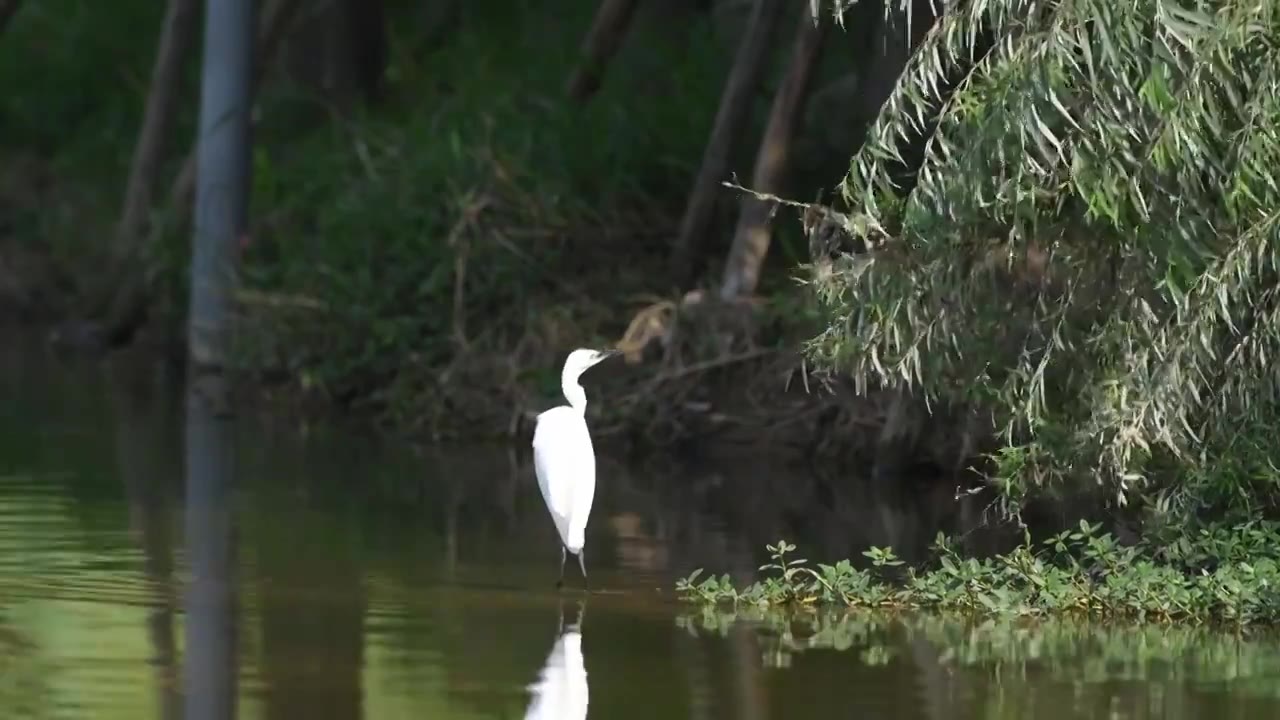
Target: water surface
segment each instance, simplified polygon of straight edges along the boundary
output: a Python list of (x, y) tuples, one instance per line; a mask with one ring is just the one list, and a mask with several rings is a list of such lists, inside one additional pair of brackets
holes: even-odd
[(29, 342), (0, 343), (0, 689), (0, 713), (7, 718), (194, 718), (733, 718), (856, 717), (915, 718), (1280, 718), (1280, 644), (1205, 631), (1066, 623), (965, 623), (933, 617), (825, 614), (794, 620), (685, 608), (670, 596), (674, 580), (698, 566), (750, 577), (764, 541), (802, 535), (816, 552), (849, 554), (869, 542), (924, 543), (963, 512), (917, 493), (894, 494), (821, 479), (756, 459), (681, 467), (667, 463), (631, 468), (606, 455), (587, 543), (593, 593), (584, 594), (571, 561), (564, 593), (554, 591), (559, 548), (524, 455), (501, 446), (416, 450), (339, 426), (303, 429), (244, 412), (231, 422), (187, 410), (160, 369), (123, 361), (100, 367), (52, 357)]

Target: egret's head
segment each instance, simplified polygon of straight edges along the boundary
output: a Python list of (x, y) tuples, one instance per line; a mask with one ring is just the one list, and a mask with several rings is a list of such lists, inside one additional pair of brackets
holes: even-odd
[(600, 362), (613, 356), (618, 355), (621, 351), (610, 349), (604, 350), (578, 349), (571, 352), (567, 358), (562, 373), (562, 380), (567, 383), (576, 381), (581, 374)]

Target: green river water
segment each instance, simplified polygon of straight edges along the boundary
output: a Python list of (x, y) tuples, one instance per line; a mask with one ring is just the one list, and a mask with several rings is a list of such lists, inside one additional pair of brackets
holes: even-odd
[(525, 454), (503, 446), (417, 450), (336, 426), (302, 428), (243, 412), (232, 421), (187, 414), (170, 378), (153, 366), (121, 367), (60, 359), (23, 337), (0, 342), (0, 717), (45, 720), (467, 718), (659, 719), (892, 718), (948, 719), (1077, 718), (1280, 718), (1280, 644), (1265, 637), (1236, 637), (1201, 629), (1094, 625), (1074, 622), (964, 622), (936, 617), (821, 614), (803, 621), (685, 608), (671, 595), (674, 581), (696, 567), (750, 575), (763, 542), (803, 521), (808, 503), (818, 544), (850, 549), (866, 534), (910, 526), (923, 539), (935, 531), (928, 516), (857, 499), (813, 500), (814, 484), (799, 471), (756, 462), (634, 467), (601, 455), (599, 491), (587, 537), (592, 593), (584, 594), (571, 559), (564, 593), (553, 588), (559, 551)]

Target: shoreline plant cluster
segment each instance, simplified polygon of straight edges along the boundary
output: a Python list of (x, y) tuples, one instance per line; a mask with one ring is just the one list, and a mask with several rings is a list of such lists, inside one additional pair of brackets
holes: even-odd
[(864, 552), (867, 567), (857, 567), (847, 559), (831, 565), (791, 557), (796, 546), (784, 541), (766, 547), (773, 559), (761, 567), (762, 577), (744, 587), (736, 587), (728, 575), (702, 577), (702, 568), (676, 583), (679, 596), (693, 604), (772, 607), (823, 606), (950, 611), (983, 616), (1030, 617), (1069, 615), (1165, 622), (1220, 623), (1235, 626), (1280, 624), (1280, 522), (1260, 521), (1213, 525), (1152, 534), (1132, 545), (1123, 545), (1098, 525), (1081, 521), (1080, 526), (1034, 542), (1028, 537), (1010, 552), (986, 558), (963, 557), (941, 533), (932, 546), (936, 559), (928, 568), (905, 567), (891, 549), (873, 547)]

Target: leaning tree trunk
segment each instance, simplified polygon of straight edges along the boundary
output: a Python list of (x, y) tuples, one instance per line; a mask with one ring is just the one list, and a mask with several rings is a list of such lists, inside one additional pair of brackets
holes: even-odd
[[(145, 269), (137, 268), (125, 276), (125, 281), (114, 289), (108, 308), (105, 331), (107, 343), (113, 346), (127, 344), (134, 333), (144, 321), (149, 300), (149, 290)], [(301, 0), (277, 0), (271, 7), (263, 24), (264, 28), (256, 49), (251, 88), (251, 94), (260, 83), (266, 68), (292, 18), (301, 5)], [(196, 178), (196, 155), (194, 147), (188, 154), (169, 193), (169, 202), (181, 224), (185, 224), (184, 217), (189, 208)]]
[[(820, 54), (827, 24), (820, 15), (815, 18), (807, 6), (801, 10), (788, 71), (777, 92), (756, 160), (753, 175), (753, 189), (760, 193), (779, 195), (786, 174), (794, 130), (804, 104), (815, 65)], [(748, 194), (742, 201), (738, 223), (724, 272), (721, 289), (721, 298), (728, 301), (755, 293), (762, 266), (770, 244), (770, 225), (772, 208), (770, 202)]]
[(692, 280), (696, 271), (695, 264), (702, 248), (702, 240), (709, 228), (720, 184), (729, 166), (732, 149), (744, 125), (770, 49), (770, 40), (782, 9), (787, 4), (781, 0), (755, 0), (720, 102), (712, 130), (673, 250), (672, 273), (685, 284)]
[(581, 102), (590, 98), (599, 88), (608, 64), (621, 44), (637, 4), (637, 0), (602, 0), (592, 25), (583, 43), (581, 62), (574, 70), (567, 84), (567, 93), (573, 100)]
[(194, 44), (201, 2), (197, 0), (170, 0), (163, 23), (142, 125), (134, 153), (112, 255), (116, 270), (103, 279), (104, 286), (94, 289), (109, 309), (105, 320), (106, 340), (109, 345), (126, 344), (145, 316), (147, 275), (140, 258), (142, 239), (147, 231), (148, 218), (153, 206), (153, 194), (170, 138), (171, 130), (178, 107), (183, 68)]
[(171, 128), (177, 111), (183, 68), (192, 48), (199, 16), (200, 0), (170, 0), (158, 47), (142, 125), (135, 148), (116, 237), (117, 256), (128, 261), (135, 255), (140, 237), (146, 232), (147, 217), (152, 207), (152, 195), (170, 139)]
[(146, 218), (151, 209), (151, 196), (160, 173), (160, 164), (169, 145), (169, 133), (178, 110), (178, 92), (182, 82), (182, 70), (195, 39), (197, 20), (200, 16), (200, 0), (169, 0), (169, 11), (165, 14), (164, 29), (160, 33), (160, 45), (156, 52), (155, 67), (151, 69), (151, 92), (147, 96), (147, 104), (137, 145), (133, 151), (133, 162), (124, 192), (124, 207), (120, 214), (120, 223), (116, 231), (116, 242), (125, 255), (132, 255), (139, 235), (146, 231)]

